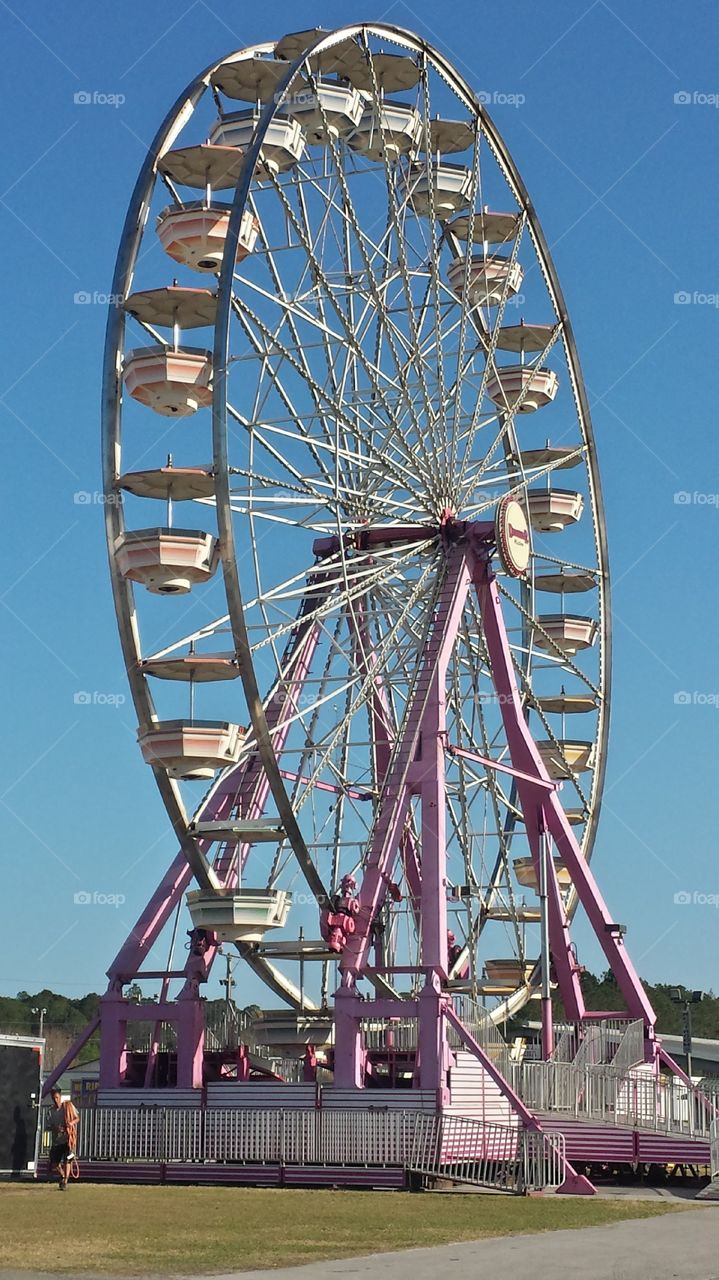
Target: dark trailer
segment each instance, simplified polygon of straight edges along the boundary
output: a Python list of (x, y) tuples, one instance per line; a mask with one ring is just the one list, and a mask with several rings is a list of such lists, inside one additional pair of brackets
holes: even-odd
[(39, 1131), (41, 1084), (44, 1042), (41, 1038), (0, 1034), (0, 1175), (12, 1174), (18, 1177), (36, 1172)]

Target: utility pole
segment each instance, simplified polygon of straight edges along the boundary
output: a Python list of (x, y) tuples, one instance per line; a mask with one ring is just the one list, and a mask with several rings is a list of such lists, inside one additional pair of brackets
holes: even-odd
[(35, 1015), (39, 1015), (39, 1037), (42, 1038), (44, 1029), (44, 1020), (47, 1010), (45, 1007), (41, 1008), (35, 1008), (35, 1007), (30, 1010)]
[(682, 1005), (683, 1049), (687, 1062), (687, 1075), (691, 1082), (692, 1074), (692, 1051), (693, 1047), (692, 1034), (692, 1019), (691, 1006), (702, 1001), (703, 992), (699, 991), (685, 992), (681, 987), (671, 989), (670, 996), (673, 1002)]
[(232, 988), (234, 984), (234, 979), (232, 973), (232, 963), (233, 957), (228, 950), (224, 956), (226, 967), (226, 977), (220, 980), (220, 984), (226, 987), (225, 997), (225, 1004), (228, 1018), (232, 1002)]

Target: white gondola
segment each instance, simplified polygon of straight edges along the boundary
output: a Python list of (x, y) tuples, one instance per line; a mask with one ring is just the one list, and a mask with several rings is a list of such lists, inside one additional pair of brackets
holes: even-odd
[(238, 678), (239, 671), (236, 655), (232, 652), (220, 652), (218, 653), (190, 653), (182, 655), (168, 655), (158, 658), (152, 658), (142, 661), (139, 665), (141, 672), (145, 675), (165, 680), (199, 683), (214, 682)]
[[(268, 173), (275, 174), (291, 169), (303, 155), (305, 144), (305, 137), (299, 122), (295, 119), (275, 117), (270, 122), (263, 139), (259, 154), (258, 167), (255, 175), (259, 180)], [(250, 110), (226, 115), (215, 123), (210, 133), (210, 141), (213, 145), (238, 151), (241, 155), (250, 147), (260, 117), (256, 111)]]
[(212, 497), (215, 493), (215, 481), (212, 467), (176, 467), (169, 464), (164, 467), (125, 473), (117, 481), (118, 487), (138, 497), (166, 501), (187, 501)]
[(407, 174), (403, 178), (400, 190), (416, 214), (430, 217), (433, 207), (435, 216), (443, 219), (462, 208), (468, 206), (472, 182), (470, 170), (462, 166), (447, 164), (434, 160), (428, 165), (419, 162), (410, 164)]
[(508, 245), (516, 238), (520, 223), (520, 215), (516, 212), (509, 213), (493, 211), (486, 206), (471, 213), (461, 214), (446, 225), (444, 234), (451, 240), (467, 243), (471, 236), (472, 244), (501, 245)]
[(545, 714), (580, 714), (596, 711), (598, 704), (596, 697), (592, 694), (568, 694), (563, 693), (541, 697), (537, 699), (538, 705)]
[(236, 188), (244, 163), (244, 153), (232, 145), (215, 145), (210, 142), (173, 150), (167, 152), (158, 159), (157, 166), (160, 173), (165, 175), (175, 183), (197, 189), (229, 190)]
[(264, 103), (276, 97), (281, 81), (288, 75), (288, 66), (274, 59), (256, 54), (225, 62), (214, 71), (210, 79), (211, 84), (227, 97), (252, 103)]
[[(518, 857), (513, 860), (513, 866), (516, 877), (520, 885), (538, 892), (539, 888), (539, 883), (533, 859), (529, 857)], [(567, 870), (558, 858), (553, 858), (554, 871), (561, 889), (568, 889), (571, 884), (571, 878)]]
[(593, 767), (594, 747), (593, 742), (563, 739), (558, 741), (558, 745), (548, 740), (539, 740), (536, 744), (546, 769), (551, 779), (559, 781), (570, 778), (574, 774), (589, 771)]
[(534, 580), (535, 590), (558, 594), (570, 594), (583, 593), (594, 589), (598, 586), (596, 574), (588, 571), (563, 568), (557, 571), (543, 572), (536, 575)]
[(308, 141), (313, 144), (325, 144), (331, 139), (348, 137), (357, 129), (365, 109), (365, 96), (350, 85), (324, 81), (320, 81), (315, 90), (306, 89), (281, 101), (281, 111), (300, 124)]
[(215, 572), (218, 562), (218, 546), (215, 537), (208, 532), (173, 528), (150, 528), (126, 531), (117, 538), (114, 551), (116, 563), (121, 574), (126, 579), (140, 583), (153, 594), (186, 594), (197, 584), (207, 581)]
[[(261, 1023), (262, 1043), (283, 1056), (299, 1056), (306, 1045), (311, 1045), (315, 1048), (320, 1048), (328, 1044), (332, 1038), (333, 1026), (332, 1017), (328, 1012), (316, 1013), (301, 1012), (287, 1008), (264, 1010)], [(270, 942), (269, 946), (273, 949), (277, 947), (277, 943)], [(307, 954), (306, 943), (302, 953)], [(299, 949), (296, 942), (294, 947)]]
[(502, 326), (496, 335), (496, 349), (516, 352), (524, 355), (531, 352), (542, 352), (548, 347), (558, 329), (557, 325), (531, 324), (520, 321), (519, 325), (512, 325)]
[(261, 818), (257, 819), (231, 819), (223, 821), (201, 821), (189, 823), (188, 832), (193, 838), (226, 844), (278, 843), (285, 838), (285, 831), (275, 818)]
[(381, 95), (400, 93), (412, 88), (419, 81), (420, 69), (416, 60), (405, 56), (381, 52), (373, 54), (371, 66), (361, 48), (353, 42), (338, 46), (323, 53), (322, 69), (326, 73), (333, 71), (358, 89), (373, 95), (375, 84)]
[(126, 388), (130, 396), (162, 416), (189, 416), (212, 403), (212, 357), (210, 351), (196, 348), (176, 348), (158, 345), (131, 350), (127, 355), (123, 367), (123, 376)]
[(551, 488), (553, 489), (530, 489), (527, 494), (527, 506), (532, 527), (536, 531), (545, 533), (552, 532), (560, 532), (580, 519), (583, 509), (583, 498), (580, 492)]
[(214, 326), (217, 309), (217, 294), (209, 288), (181, 286), (175, 285), (135, 292), (128, 296), (123, 303), (124, 310), (135, 319), (150, 327), (168, 327), (183, 330), (190, 328)]
[(473, 143), (475, 136), (475, 131), (472, 125), (467, 121), (445, 119), (437, 117), (429, 122), (429, 135), (421, 149), (434, 155), (458, 153), (467, 150)]
[(422, 134), (422, 123), (420, 115), (413, 106), (383, 100), (379, 105), (370, 104), (366, 105), (356, 130), (347, 137), (347, 144), (351, 150), (362, 154), (371, 160), (381, 161), (384, 155), (391, 163), (401, 156), (416, 151)]
[(580, 443), (574, 446), (553, 446), (549, 444), (542, 447), (521, 451), (522, 466), (526, 471), (548, 467), (557, 470), (575, 468), (582, 464), (584, 448)]
[(500, 410), (511, 411), (521, 414), (528, 414), (551, 403), (556, 396), (559, 384), (555, 371), (548, 368), (523, 365), (499, 367), (489, 379), (487, 385), (487, 394)]
[(553, 615), (539, 615), (537, 620), (541, 630), (534, 631), (534, 644), (539, 648), (551, 654), (558, 649), (567, 656), (572, 656), (579, 651), (592, 647), (596, 640), (599, 629), (597, 621), (592, 618), (575, 615), (557, 614)]
[(490, 255), (477, 254), (472, 256), (467, 275), (467, 266), (465, 257), (454, 258), (450, 264), (447, 273), (449, 285), (461, 300), (465, 298), (465, 282), (467, 283), (466, 300), (469, 307), (494, 307), (499, 305), (504, 296), (510, 297), (517, 294), (521, 286), (523, 274), (520, 264), (498, 254)]
[(287, 891), (247, 888), (237, 890), (219, 891), (213, 894), (202, 890), (193, 891), (187, 894), (187, 903), (194, 927), (214, 932), (220, 942), (232, 943), (236, 942), (253, 943), (261, 942), (268, 931), (285, 925), (291, 904), (291, 896)]
[(491, 959), (485, 961), (485, 970), (487, 981), (499, 990), (509, 992), (529, 981), (532, 973), (536, 966), (536, 962), (527, 961), (523, 962), (513, 958)]
[[(182, 206), (168, 206), (159, 214), (156, 225), (158, 237), (165, 252), (175, 261), (196, 271), (216, 273), (220, 270), (229, 223), (231, 206), (222, 204), (209, 206), (200, 202), (193, 202)], [(257, 220), (249, 210), (245, 210), (242, 217), (238, 241), (236, 261), (240, 262), (254, 251), (259, 228)]]
[(143, 758), (150, 765), (166, 769), (169, 776), (179, 780), (199, 780), (212, 778), (216, 771), (236, 762), (239, 758), (246, 730), (241, 726), (227, 722), (188, 720), (158, 721), (138, 730), (138, 740)]

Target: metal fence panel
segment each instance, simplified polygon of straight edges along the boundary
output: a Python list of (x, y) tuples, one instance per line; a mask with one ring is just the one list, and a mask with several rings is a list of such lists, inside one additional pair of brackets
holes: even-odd
[(519, 1191), (524, 1188), (558, 1184), (563, 1163), (563, 1135), (525, 1135), (521, 1129), (447, 1113), (441, 1115), (412, 1111), (370, 1111), (330, 1109), (253, 1111), (248, 1109), (106, 1108), (84, 1110), (79, 1130), (79, 1158), (86, 1161), (162, 1163), (183, 1162), (299, 1165), (333, 1165), (404, 1168), (435, 1176), (503, 1190)]

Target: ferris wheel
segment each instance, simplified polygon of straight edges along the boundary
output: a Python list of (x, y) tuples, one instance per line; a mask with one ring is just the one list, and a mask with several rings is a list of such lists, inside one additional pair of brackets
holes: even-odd
[[(497, 1022), (522, 1008), (541, 983), (538, 859), (506, 704), (535, 744), (543, 784), (557, 800), (583, 863), (590, 860), (599, 814), (608, 734), (610, 642), (605, 524), (587, 399), (567, 311), (543, 233), (513, 160), (484, 107), (458, 72), (423, 40), (393, 26), (369, 24), (330, 32), (306, 31), (236, 52), (200, 75), (170, 111), (151, 147), (130, 203), (117, 262), (106, 344), (103, 429), (108, 549), (119, 631), (137, 717), (139, 749), (154, 774), (181, 849), (110, 973), (119, 985), (136, 974), (187, 895), (195, 942), (200, 936), (206, 970), (221, 942), (232, 943), (270, 991), (306, 1016), (325, 1011), (339, 982), (363, 982), (387, 997), (417, 994), (432, 932), (444, 990), (484, 1002)], [(567, 859), (552, 860), (564, 930), (577, 906), (577, 882)], [(433, 881), (429, 845), (441, 851), (441, 874)], [(496, 608), (503, 635), (490, 635), (488, 610)], [(500, 641), (507, 667), (498, 679)]]

